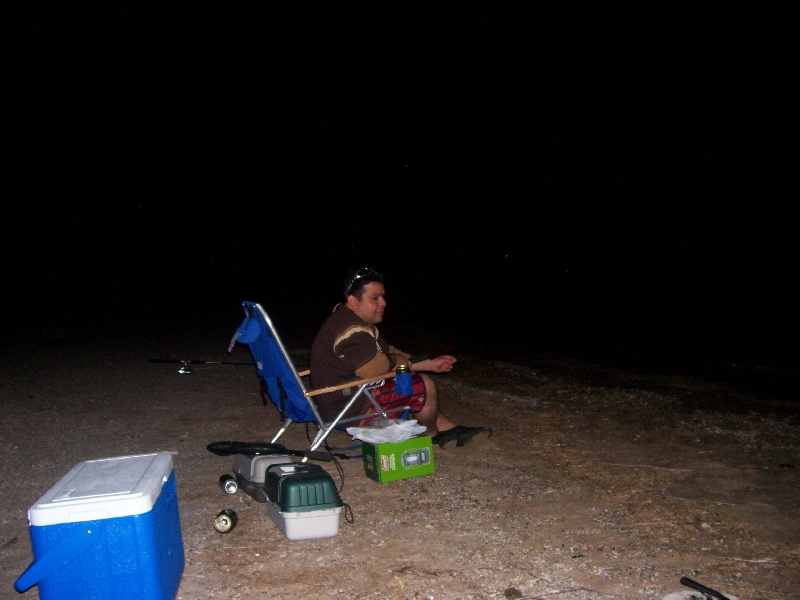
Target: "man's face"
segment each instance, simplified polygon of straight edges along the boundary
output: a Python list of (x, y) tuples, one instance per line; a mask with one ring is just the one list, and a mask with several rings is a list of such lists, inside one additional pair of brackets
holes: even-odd
[(386, 305), (384, 284), (377, 282), (372, 282), (365, 285), (364, 292), (360, 300), (352, 295), (348, 298), (348, 304), (362, 320), (369, 324), (374, 325), (382, 321)]

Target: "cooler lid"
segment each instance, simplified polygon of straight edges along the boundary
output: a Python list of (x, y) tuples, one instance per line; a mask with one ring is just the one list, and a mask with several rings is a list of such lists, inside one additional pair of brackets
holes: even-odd
[(146, 513), (152, 509), (173, 469), (172, 456), (168, 451), (148, 454), (114, 457), (84, 461), (76, 465), (65, 475), (28, 510), (29, 525), (37, 526), (121, 517)]

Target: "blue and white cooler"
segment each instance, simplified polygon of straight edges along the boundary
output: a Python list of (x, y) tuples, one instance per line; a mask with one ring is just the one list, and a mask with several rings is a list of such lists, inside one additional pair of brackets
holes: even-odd
[(71, 599), (82, 600), (172, 600), (176, 597), (185, 562), (172, 455), (167, 452), (155, 453), (84, 461), (76, 465), (29, 509), (28, 514), (34, 561), (15, 583), (15, 589), (21, 593), (38, 584), (41, 600)]

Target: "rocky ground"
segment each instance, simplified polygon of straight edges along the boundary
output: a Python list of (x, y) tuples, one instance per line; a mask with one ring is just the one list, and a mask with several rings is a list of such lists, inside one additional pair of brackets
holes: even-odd
[[(764, 394), (715, 378), (651, 373), (544, 355), (522, 355), (498, 348), (462, 354), (452, 374), (436, 376), (444, 409), (463, 423), (492, 426), (494, 435), (461, 448), (434, 446), (435, 474), (380, 485), (365, 476), (360, 459), (320, 464), (331, 474), (348, 509), (341, 514), (338, 535), (322, 539), (289, 541), (268, 517), (264, 506), (240, 491), (230, 497), (218, 487), (218, 477), (232, 468), (232, 459), (208, 452), (207, 444), (220, 440), (267, 441), (280, 425), (275, 409), (262, 404), (252, 365), (196, 365), (191, 374), (180, 374), (177, 365), (149, 362), (154, 356), (247, 362), (246, 347), (225, 355), (232, 328), (166, 336), (142, 331), (97, 340), (57, 332), (8, 349), (0, 366), (4, 456), (0, 494), (5, 509), (0, 534), (3, 597), (16, 597), (12, 584), (33, 559), (26, 510), (78, 461), (166, 450), (173, 453), (186, 562), (177, 597), (183, 600), (251, 598), (458, 599), (464, 598), (595, 599), (661, 598), (689, 590), (679, 582), (684, 576), (742, 600), (794, 599), (800, 592), (800, 406), (796, 397)], [(239, 522), (233, 531), (220, 535), (212, 524), (221, 508), (235, 509)], [(289, 449), (307, 446), (305, 426), (294, 425), (281, 440)], [(341, 446), (353, 443), (347, 434), (335, 433), (330, 441)], [(36, 586), (23, 597), (39, 598)]]

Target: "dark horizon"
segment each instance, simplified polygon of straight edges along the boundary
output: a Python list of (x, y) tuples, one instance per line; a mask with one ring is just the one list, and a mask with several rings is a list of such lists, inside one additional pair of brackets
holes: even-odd
[(131, 322), (166, 321), (177, 311), (238, 316), (240, 301), (253, 300), (310, 326), (334, 304), (345, 271), (364, 264), (386, 272), (391, 319), (487, 340), (521, 341), (567, 353), (721, 356), (728, 360), (790, 365), (797, 359), (793, 267), (797, 244), (787, 206), (792, 199), (781, 37), (747, 43), (726, 29), (633, 27), (606, 38), (592, 27), (542, 26), (541, 31), (511, 32), (505, 19), (471, 15), (480, 26), (421, 27), (402, 35), (366, 33), (343, 21), (337, 29), (319, 14), (289, 20), (282, 40), (225, 29), (200, 17), (194, 28), (127, 6), (65, 15), (33, 14), (21, 29), (29, 43), (14, 63), (13, 196), (2, 210), (6, 331), (24, 334), (47, 327), (121, 318)]

